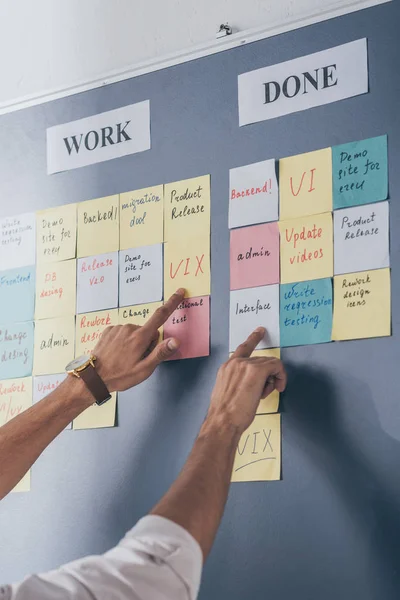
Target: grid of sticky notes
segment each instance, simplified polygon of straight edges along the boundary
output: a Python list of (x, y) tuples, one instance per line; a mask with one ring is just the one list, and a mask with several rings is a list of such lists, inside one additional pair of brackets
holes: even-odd
[[(210, 349), (210, 176), (200, 177), (68, 205), (0, 220), (0, 368), (0, 422), (6, 422), (27, 406), (26, 397), (30, 396), (29, 404), (40, 400), (63, 381), (65, 367), (74, 357), (91, 353), (107, 326), (128, 323), (143, 325), (160, 305), (180, 286), (186, 289), (186, 298), (165, 324), (160, 336), (179, 338), (181, 345), (174, 359), (208, 356)], [(115, 394), (112, 400), (100, 407), (91, 407), (73, 422), (73, 429), (108, 427), (115, 425), (116, 401)], [(22, 385), (26, 378), (33, 378), (30, 386)]]
[[(257, 326), (265, 326), (266, 334), (257, 349), (272, 349), (391, 335), (391, 285), (389, 243), (388, 150), (387, 135), (376, 137), (277, 160), (270, 160), (230, 169), (229, 223), (230, 233), (230, 321), (229, 348), (231, 353)], [(238, 445), (232, 481), (245, 481), (279, 479), (280, 465), (275, 468), (280, 459), (280, 430), (270, 414), (258, 415)], [(276, 443), (260, 443), (268, 434), (268, 419), (271, 423), (271, 437)]]

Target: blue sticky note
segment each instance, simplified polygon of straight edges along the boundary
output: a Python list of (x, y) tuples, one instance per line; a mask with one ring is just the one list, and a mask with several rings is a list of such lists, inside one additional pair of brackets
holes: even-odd
[(388, 194), (388, 152), (387, 135), (386, 135), (332, 147), (333, 204), (335, 209), (387, 200)]
[(0, 294), (1, 320), (6, 323), (31, 321), (34, 317), (35, 299), (35, 267), (28, 266), (0, 272)]
[(332, 281), (329, 277), (324, 279), (307, 281), (298, 283), (282, 284), (280, 288), (280, 319), (281, 347), (285, 347), (323, 343), (331, 341), (332, 323)]
[(0, 325), (0, 380), (29, 376), (32, 375), (34, 338), (34, 325), (32, 321), (30, 322)]

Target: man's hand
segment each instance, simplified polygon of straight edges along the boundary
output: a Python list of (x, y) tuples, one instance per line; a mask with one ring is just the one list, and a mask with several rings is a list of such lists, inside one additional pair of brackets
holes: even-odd
[(158, 329), (163, 325), (183, 300), (185, 289), (179, 289), (164, 305), (157, 309), (150, 319), (142, 327), (130, 324), (107, 327), (94, 350), (94, 354), (97, 360), (96, 365), (100, 375), (107, 386), (110, 392), (126, 390), (146, 380), (160, 363), (169, 358), (175, 353), (179, 346), (179, 339), (169, 338), (158, 344), (159, 334)]
[(162, 500), (157, 504), (151, 513), (171, 520), (185, 528), (199, 543), (205, 560), (210, 550), (222, 516), (229, 488), (236, 450), (241, 434), (253, 421), (260, 399), (267, 396), (275, 389), (283, 391), (286, 385), (286, 375), (281, 361), (273, 358), (261, 357), (249, 358), (266, 332), (260, 327), (250, 335), (246, 342), (240, 345), (234, 354), (219, 370), (215, 387), (212, 396), (208, 415), (203, 424), (192, 451), (180, 475)]
[(209, 413), (211, 419), (215, 418), (234, 426), (240, 434), (249, 427), (255, 416), (260, 400), (266, 397), (276, 388), (280, 393), (285, 390), (287, 378), (285, 370), (281, 361), (271, 357), (250, 357), (258, 344), (264, 337), (266, 331), (262, 328), (257, 328), (246, 341), (239, 346), (232, 356), (219, 370), (215, 386), (212, 395)]

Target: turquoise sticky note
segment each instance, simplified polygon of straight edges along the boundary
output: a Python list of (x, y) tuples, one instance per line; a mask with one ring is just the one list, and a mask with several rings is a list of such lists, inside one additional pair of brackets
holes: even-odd
[(6, 323), (31, 321), (34, 317), (35, 297), (35, 268), (31, 266), (18, 268), (6, 271), (0, 272), (0, 293), (1, 321)]
[(336, 146), (332, 148), (333, 201), (334, 209), (371, 203), (386, 200), (388, 196), (388, 152), (387, 135)]
[(298, 283), (282, 284), (280, 288), (280, 319), (281, 347), (285, 347), (323, 343), (331, 341), (332, 323), (332, 282), (330, 278), (315, 280)]
[(30, 322), (0, 325), (0, 380), (29, 376), (32, 375), (34, 338), (34, 325), (32, 321)]

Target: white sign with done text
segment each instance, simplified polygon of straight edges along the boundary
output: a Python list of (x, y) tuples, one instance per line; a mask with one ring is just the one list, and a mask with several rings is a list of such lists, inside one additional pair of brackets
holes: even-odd
[(368, 88), (367, 39), (361, 39), (337, 47), (239, 75), (238, 80), (239, 124), (241, 126), (270, 119), (366, 93)]
[(47, 173), (51, 174), (69, 170), (148, 150), (151, 146), (150, 131), (150, 103), (149, 100), (126, 106), (86, 118), (55, 126), (47, 129)]

